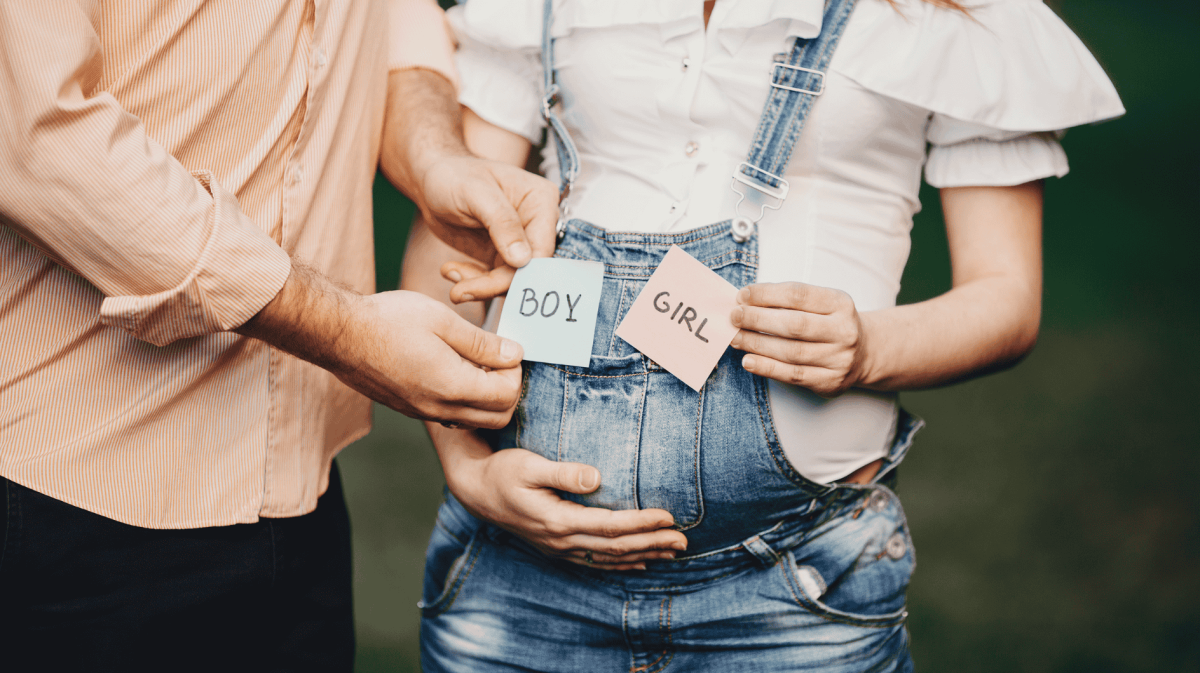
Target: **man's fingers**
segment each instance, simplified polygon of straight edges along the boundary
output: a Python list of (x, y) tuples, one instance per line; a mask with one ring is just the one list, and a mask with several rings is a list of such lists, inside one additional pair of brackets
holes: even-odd
[(438, 336), (463, 358), (473, 364), (494, 369), (507, 369), (518, 367), (523, 355), (523, 349), (517, 342), (497, 336), (478, 327), (463, 319), (447, 308), (435, 331)]
[(517, 204), (518, 213), (525, 226), (526, 235), (532, 247), (533, 257), (549, 257), (553, 255), (557, 240), (555, 228), (559, 217), (558, 190), (550, 181), (540, 176), (525, 172), (522, 178), (522, 185), (518, 188), (524, 190)]
[(429, 414), (414, 413), (408, 410), (402, 409), (397, 410), (419, 420), (453, 424), (466, 429), (478, 428), (497, 429), (505, 427), (511, 418), (513, 410), (511, 406), (499, 411), (489, 411), (468, 406), (444, 406)]
[(492, 172), (496, 180), (489, 184), (482, 180), (478, 188), (466, 193), (467, 209), (473, 217), (484, 224), (493, 244), (506, 263), (517, 268), (525, 265), (532, 256), (532, 249), (526, 234), (524, 225), (518, 212), (503, 189), (502, 182), (506, 179), (512, 179), (503, 168), (510, 168), (515, 171), (521, 170), (514, 167), (502, 167), (495, 165)]
[(424, 218), (427, 227), (437, 238), (459, 251), (477, 260), (490, 262), (496, 254), (486, 229), (481, 227), (475, 228), (447, 224), (430, 213), (426, 213)]
[(450, 297), (453, 302), (458, 303), (490, 299), (506, 293), (511, 285), (516, 270), (509, 266), (504, 264), (488, 272), (459, 282), (450, 290)]

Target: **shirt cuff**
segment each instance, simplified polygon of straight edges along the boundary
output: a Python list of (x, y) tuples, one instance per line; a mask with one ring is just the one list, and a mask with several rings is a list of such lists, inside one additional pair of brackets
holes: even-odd
[(458, 75), (454, 63), (455, 44), (443, 10), (432, 0), (393, 0), (390, 4), (390, 21), (388, 71), (417, 68), (433, 71), (443, 76), (457, 88), (459, 84)]
[(231, 330), (243, 324), (257, 313), (278, 294), (290, 274), (291, 258), (265, 233), (243, 215), (234, 196), (220, 186), (208, 171), (199, 171), (192, 174), (213, 196), (208, 239), (195, 266), (185, 279), (172, 289), (151, 295), (107, 297), (100, 306), (100, 320), (102, 324), (123, 329), (138, 338), (158, 346), (163, 346), (180, 339)]

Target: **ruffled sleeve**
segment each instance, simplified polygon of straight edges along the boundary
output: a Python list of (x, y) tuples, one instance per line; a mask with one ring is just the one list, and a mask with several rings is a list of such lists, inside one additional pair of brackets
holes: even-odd
[[(542, 69), (540, 53), (544, 0), (472, 0), (448, 11), (448, 18), (459, 43), (456, 61), (461, 77), (460, 101), (486, 121), (537, 142), (542, 129), (541, 110)], [(583, 1), (555, 0), (555, 13), (551, 32), (554, 37), (563, 37), (575, 30), (641, 24), (660, 25), (664, 39), (704, 25), (694, 0), (609, 0)], [(819, 22), (821, 0), (751, 0), (739, 17), (744, 22), (791, 17), (799, 11), (803, 17), (815, 16)], [(799, 34), (816, 32), (816, 26), (793, 19)]]
[(494, 2), (475, 1), (449, 9), (447, 17), (459, 43), (455, 58), (460, 80), (459, 102), (493, 125), (524, 137), (535, 144), (540, 140), (542, 121), (540, 116), (542, 71), (540, 57), (541, 2), (515, 2), (506, 7)]
[(1041, 0), (967, 0), (970, 16), (917, 0), (898, 0), (896, 9), (883, 0), (861, 0), (830, 67), (871, 91), (929, 110), (927, 180), (933, 187), (1011, 185), (1068, 173), (1067, 158), (1057, 139), (1066, 128), (1118, 117), (1125, 111), (1109, 78), (1080, 40)]

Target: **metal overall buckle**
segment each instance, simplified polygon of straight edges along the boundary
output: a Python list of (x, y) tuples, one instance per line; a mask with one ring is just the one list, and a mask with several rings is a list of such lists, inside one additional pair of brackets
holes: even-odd
[[(794, 92), (819, 96), (823, 93), (825, 86), (825, 74), (818, 70), (803, 67), (780, 62), (775, 62), (772, 68), (772, 87)], [(774, 82), (776, 71), (779, 68), (808, 73), (819, 78), (819, 87), (815, 90), (792, 87)]]
[[(736, 242), (743, 243), (749, 240), (757, 223), (764, 217), (766, 209), (778, 210), (786, 198), (790, 186), (787, 179), (741, 161), (732, 174), (731, 190), (740, 197), (734, 207), (735, 216), (731, 224), (731, 235)], [(757, 216), (752, 218), (741, 214), (740, 207), (745, 200), (747, 192), (738, 190), (738, 183), (748, 186), (777, 201), (773, 203), (768, 201), (760, 204), (760, 211)], [(779, 186), (773, 187), (751, 177), (742, 172), (743, 166), (778, 181)]]

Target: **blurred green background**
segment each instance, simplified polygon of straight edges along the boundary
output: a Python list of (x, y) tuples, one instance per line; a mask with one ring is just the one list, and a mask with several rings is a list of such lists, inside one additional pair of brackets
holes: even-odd
[[(1118, 86), (1129, 113), (1123, 120), (1070, 131), (1064, 142), (1073, 166), (1070, 176), (1047, 184), (1045, 251), (1046, 284), (1043, 329), (1035, 353), (1014, 370), (949, 388), (903, 395), (904, 405), (929, 421), (904, 465), (900, 484), (920, 560), (910, 593), (910, 626), (918, 671), (932, 672), (1085, 672), (1200, 671), (1200, 443), (1197, 417), (1200, 331), (1196, 253), (1200, 230), (1200, 145), (1196, 128), (1200, 109), (1200, 3), (1192, 0), (1063, 0), (1049, 3), (1092, 49)], [(417, 633), (423, 551), (440, 497), (442, 474), (420, 424), (378, 407), (375, 430), (340, 457), (354, 530), (358, 671), (418, 671)], [(914, 231), (914, 251), (904, 277), (901, 302), (919, 301), (949, 288), (949, 266), (936, 194), (927, 188)], [(377, 274), (380, 289), (394, 289), (412, 206), (381, 178), (376, 183)]]

